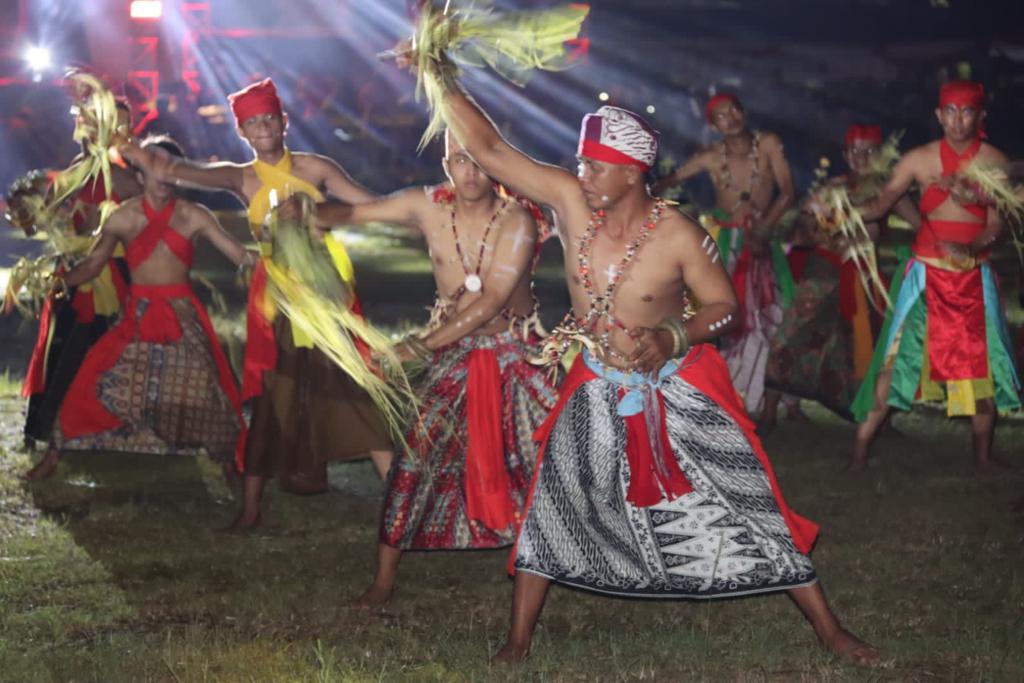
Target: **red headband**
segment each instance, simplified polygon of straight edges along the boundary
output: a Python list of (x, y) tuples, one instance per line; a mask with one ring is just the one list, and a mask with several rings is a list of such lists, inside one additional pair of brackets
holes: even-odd
[(871, 125), (853, 124), (848, 129), (846, 133), (845, 142), (846, 146), (850, 146), (857, 141), (863, 141), (881, 145), (883, 140), (880, 126), (876, 125)]
[(949, 105), (968, 106), (980, 111), (984, 109), (985, 95), (984, 87), (980, 83), (960, 80), (946, 83), (940, 89), (940, 108)]
[(282, 107), (272, 80), (267, 78), (228, 96), (228, 100), (230, 104), (238, 126), (240, 126), (251, 117), (266, 114), (282, 115)]
[(709, 124), (713, 123), (712, 117), (715, 109), (720, 105), (727, 102), (730, 102), (741, 108), (743, 106), (735, 95), (727, 93), (719, 93), (712, 97), (707, 103), (704, 111), (706, 119)]

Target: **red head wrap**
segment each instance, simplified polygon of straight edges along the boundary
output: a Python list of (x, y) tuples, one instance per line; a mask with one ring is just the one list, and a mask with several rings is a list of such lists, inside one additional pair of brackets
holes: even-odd
[(741, 108), (743, 106), (735, 95), (728, 93), (720, 93), (713, 96), (707, 103), (704, 111), (706, 119), (709, 124), (713, 124), (713, 114), (715, 109), (720, 105), (727, 102), (730, 102)]
[(586, 115), (582, 122), (578, 150), (579, 155), (609, 163), (638, 166), (645, 171), (652, 167), (657, 155), (657, 134), (642, 117), (628, 110), (610, 106), (603, 106), (596, 113)]
[(984, 109), (985, 97), (984, 86), (976, 82), (959, 80), (945, 83), (940, 89), (940, 108), (949, 105), (968, 106), (980, 111)]
[(846, 146), (851, 146), (854, 142), (863, 141), (881, 145), (883, 140), (880, 126), (876, 125), (872, 125), (852, 124), (848, 129), (846, 133), (845, 142)]
[(251, 117), (266, 114), (282, 115), (282, 107), (272, 80), (268, 78), (253, 84), (228, 96), (228, 100), (230, 104), (238, 126)]

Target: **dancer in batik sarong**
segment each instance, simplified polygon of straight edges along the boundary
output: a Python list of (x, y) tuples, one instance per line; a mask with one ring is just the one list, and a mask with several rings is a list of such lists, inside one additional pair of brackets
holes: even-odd
[(872, 364), (860, 391), (875, 398), (875, 404), (858, 429), (849, 468), (859, 471), (866, 466), (870, 443), (892, 407), (909, 410), (915, 400), (946, 402), (947, 415), (971, 417), (974, 455), (979, 470), (1002, 464), (991, 455), (996, 412), (1021, 408), (1021, 386), (995, 273), (988, 262), (991, 246), (1003, 228), (999, 212), (987, 206), (962, 173), (971, 163), (1006, 169), (1007, 159), (999, 150), (981, 139), (985, 110), (983, 86), (974, 82), (956, 81), (942, 86), (936, 116), (943, 128), (944, 138), (909, 151), (897, 164), (884, 190), (862, 211), (865, 219), (876, 220), (916, 183), (923, 189), (920, 205), (922, 222), (913, 246), (913, 255), (901, 277), (891, 319), (882, 329)]
[(540, 244), (537, 221), (546, 222), (538, 206), (510, 196), (487, 177), (451, 135), (447, 135), (444, 166), (449, 182), (433, 188), (408, 188), (378, 202), (357, 205), (321, 204), (318, 213), (325, 225), (379, 221), (402, 224), (421, 230), (426, 240), (439, 293), (426, 331), (401, 343), (398, 354), (406, 360), (419, 359), (427, 367), (418, 390), (422, 402), (418, 422), (407, 432), (406, 449), (399, 451), (390, 471), (383, 508), (375, 579), (357, 603), (363, 606), (379, 605), (390, 599), (403, 550), (497, 549), (512, 544), (533, 473), (536, 451), (532, 436), (554, 405), (556, 393), (544, 370), (528, 362), (540, 339), (537, 302), (532, 293), (532, 272)]
[[(70, 289), (64, 297), (46, 297), (40, 315), (40, 323), (21, 394), (29, 399), (24, 430), (25, 440), (30, 445), (48, 443), (59, 410), (69, 386), (89, 349), (112, 325), (127, 296), (128, 270), (123, 258), (123, 250), (119, 245), (96, 278)], [(71, 224), (78, 239), (89, 240), (99, 226), (99, 204), (108, 199), (102, 176), (86, 183), (69, 203), (68, 209), (72, 212)], [(111, 190), (109, 199), (116, 203), (139, 194), (141, 188), (134, 173), (114, 165), (111, 169)], [(126, 126), (131, 124), (128, 103), (118, 100), (117, 105), (119, 124)], [(42, 478), (47, 471), (31, 469), (24, 478), (30, 480)], [(81, 160), (88, 152), (89, 141), (83, 140), (81, 153), (72, 161), (72, 165)], [(43, 229), (59, 229), (55, 226), (38, 226)]]
[[(717, 94), (705, 106), (705, 117), (715, 131), (724, 136), (722, 141), (699, 153), (655, 185), (654, 194), (702, 173), (708, 173), (715, 188), (715, 207), (708, 228), (718, 243), (722, 260), (733, 281), (740, 307), (740, 321), (733, 333), (722, 338), (723, 354), (729, 366), (733, 383), (743, 396), (749, 412), (756, 413), (762, 409), (765, 371), (772, 340), (792, 299), (793, 285), (782, 245), (772, 238), (776, 224), (794, 203), (795, 193), (790, 170), (780, 138), (772, 132), (748, 130), (745, 110), (737, 97), (730, 94)], [(804, 418), (795, 399), (786, 402), (788, 413), (794, 418)]]
[[(798, 244), (790, 251), (789, 261), (795, 284), (793, 304), (786, 311), (773, 343), (766, 373), (767, 390), (761, 428), (774, 426), (780, 391), (802, 398), (818, 401), (844, 418), (853, 418), (849, 408), (857, 386), (867, 372), (874, 346), (873, 333), (873, 314), (885, 307), (882, 292), (867, 293), (863, 282), (870, 280), (859, 271), (857, 258), (875, 263), (874, 246), (889, 216), (864, 224), (873, 244), (851, 245), (843, 238), (818, 229), (809, 205), (817, 199), (813, 193), (797, 222), (796, 236)], [(847, 130), (843, 152), (849, 173), (828, 181), (829, 185), (845, 187), (853, 202), (862, 204), (876, 197), (885, 181), (875, 163), (883, 142), (879, 126), (854, 124)], [(904, 197), (893, 207), (896, 212), (916, 229), (921, 219), (910, 198)]]
[[(267, 291), (267, 273), (263, 262), (255, 270), (250, 287), (241, 399), (252, 400), (252, 420), (239, 465), (245, 476), (242, 511), (229, 528), (242, 531), (258, 525), (265, 480), (277, 476), (283, 489), (293, 493), (308, 494), (327, 491), (327, 461), (371, 457), (381, 477), (387, 475), (392, 447), (383, 422), (370, 396), (316, 347), (309, 335), (282, 315), (274, 315)], [(301, 192), (320, 202), (329, 193), (348, 203), (371, 201), (375, 196), (354, 182), (335, 161), (316, 154), (291, 152), (284, 144), (288, 120), (272, 82), (268, 78), (229, 96), (239, 135), (252, 147), (256, 159), (244, 164), (222, 162), (200, 165), (145, 154), (128, 145), (121, 152), (166, 180), (232, 192), (246, 203), (250, 227), (265, 259), (271, 256), (271, 241), (266, 227), (273, 205)], [(333, 242), (330, 252), (340, 277), (354, 287), (354, 269), (341, 243), (329, 235), (324, 238)], [(353, 307), (358, 312), (358, 298)]]
[[(236, 265), (254, 265), (257, 257), (228, 235), (207, 208), (176, 198), (172, 186), (146, 176), (142, 196), (125, 201), (109, 218), (88, 258), (57, 280), (70, 288), (94, 278), (121, 243), (132, 279), (124, 312), (118, 323), (89, 350), (65, 397), (43, 466), (55, 469), (61, 452), (77, 450), (167, 454), (195, 454), (203, 452), (223, 466), (226, 474), (233, 473), (233, 454), (244, 423), (234, 378), (202, 304), (197, 300), (189, 281), (196, 237), (204, 237)], [(180, 148), (168, 138), (159, 138), (143, 143), (143, 148), (181, 156)]]
[[(859, 660), (876, 659), (877, 652), (842, 628), (829, 607), (808, 555), (818, 527), (790, 511), (781, 497), (770, 466), (723, 361), (709, 342), (739, 325), (736, 300), (710, 235), (647, 191), (643, 177), (655, 159), (657, 143), (650, 128), (637, 114), (607, 106), (582, 121), (577, 176), (531, 159), (511, 146), (447, 73), (434, 79), (444, 87), (444, 105), (452, 132), (486, 173), (554, 210), (566, 251), (567, 279), (574, 310), (544, 346), (555, 356), (574, 339), (586, 344), (561, 387), (559, 403), (537, 434), (542, 448), (511, 564), (515, 575), (511, 630), (497, 660), (525, 658), (550, 581), (617, 595), (707, 598), (787, 589), (827, 648)], [(684, 322), (688, 290), (701, 304), (701, 310)]]

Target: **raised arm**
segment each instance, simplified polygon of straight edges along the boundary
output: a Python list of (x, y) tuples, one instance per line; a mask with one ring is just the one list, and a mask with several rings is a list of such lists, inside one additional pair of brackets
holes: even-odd
[(90, 281), (98, 277), (104, 267), (112, 256), (118, 243), (122, 238), (128, 222), (128, 209), (123, 207), (114, 211), (101, 230), (99, 238), (95, 243), (86, 258), (73, 268), (61, 278), (68, 287), (75, 287)]
[(217, 218), (206, 206), (193, 204), (189, 206), (190, 213), (189, 218), (196, 227), (196, 233), (210, 241), (212, 245), (233, 263), (237, 266), (254, 266), (259, 259), (258, 255), (245, 249), (242, 243), (225, 231)]
[(765, 212), (753, 229), (761, 237), (767, 239), (787, 210), (794, 205), (796, 196), (790, 167), (784, 153), (784, 149), (781, 141), (776, 135), (766, 135), (764, 142), (766, 156), (778, 189), (775, 199)]
[(162, 181), (197, 188), (225, 190), (241, 196), (243, 181), (243, 166), (228, 162), (220, 162), (201, 164), (172, 156), (157, 147), (141, 148), (133, 142), (126, 142), (118, 147), (123, 157), (141, 168), (148, 175), (152, 175)]
[(486, 174), (540, 204), (550, 206), (558, 213), (564, 213), (567, 199), (576, 198), (582, 199), (578, 182), (574, 176), (564, 169), (536, 161), (511, 145), (502, 137), (495, 125), (461, 88), (456, 87), (445, 93), (445, 102), (451, 113), (449, 124), (457, 139), (480, 166)]
[(670, 174), (658, 180), (652, 187), (652, 191), (655, 195), (659, 195), (670, 188), (674, 187), (699, 174), (707, 170), (706, 166), (704, 153), (698, 153), (685, 162), (684, 164), (678, 167)]
[(472, 333), (499, 315), (523, 277), (528, 274), (534, 254), (534, 247), (537, 237), (537, 227), (533, 218), (526, 211), (516, 207), (516, 216), (510, 216), (503, 226), (495, 245), (493, 261), (484, 280), (481, 295), (463, 310), (455, 314), (442, 326), (430, 334), (423, 340), (428, 348), (432, 350), (447, 346)]

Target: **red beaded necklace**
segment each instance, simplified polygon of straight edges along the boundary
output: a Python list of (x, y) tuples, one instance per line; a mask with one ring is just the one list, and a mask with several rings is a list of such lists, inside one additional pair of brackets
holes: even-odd
[(488, 236), (498, 218), (503, 214), (507, 207), (508, 201), (500, 198), (498, 205), (486, 226), (480, 241), (480, 246), (476, 262), (475, 268), (471, 273), (467, 264), (459, 238), (456, 222), (456, 201), (451, 201), (451, 228), (457, 255), (466, 276), (463, 284), (452, 298), (457, 299), (465, 292), (479, 292), (482, 288), (482, 282), (480, 275)]

